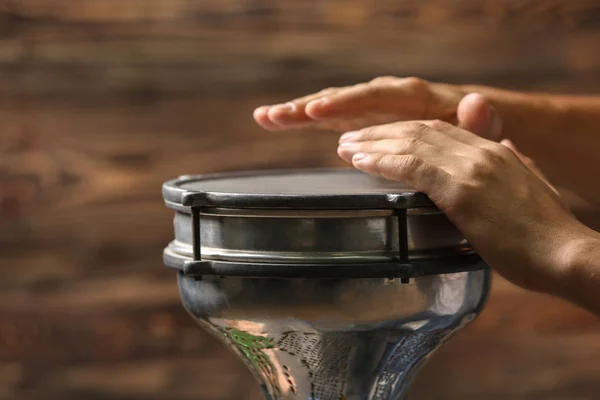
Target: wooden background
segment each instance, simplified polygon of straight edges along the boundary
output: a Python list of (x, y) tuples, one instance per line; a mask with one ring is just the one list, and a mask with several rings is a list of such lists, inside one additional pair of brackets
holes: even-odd
[[(308, 131), (280, 134), (265, 133), (251, 121), (252, 109), (325, 87), (364, 81), (380, 75), (414, 75), (433, 80), (490, 84), (504, 87), (578, 93), (600, 91), (600, 1), (585, 0), (123, 0), (0, 0), (0, 399), (215, 400), (236, 399), (259, 400), (258, 391), (242, 365), (219, 344), (195, 327), (180, 305), (173, 274), (161, 265), (161, 252), (172, 236), (171, 213), (163, 206), (159, 187), (164, 180), (183, 174), (240, 169), (337, 165), (334, 135)], [(497, 278), (489, 304), (480, 319), (437, 353), (416, 380), (411, 399), (469, 400), (473, 399), (568, 400), (600, 398), (600, 323), (592, 316), (558, 300), (522, 291)]]

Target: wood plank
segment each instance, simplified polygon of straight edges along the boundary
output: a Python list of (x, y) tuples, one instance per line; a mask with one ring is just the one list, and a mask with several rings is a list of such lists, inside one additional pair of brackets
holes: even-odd
[[(600, 342), (597, 334), (583, 335), (576, 334), (568, 335), (524, 338), (520, 336), (507, 337), (472, 335), (467, 330), (451, 342), (440, 348), (418, 376), (412, 389), (413, 398), (422, 399), (442, 399), (447, 400), (464, 399), (473, 400), (482, 398), (498, 400), (503, 399), (565, 399), (592, 400), (596, 398), (600, 388), (597, 378), (600, 368), (595, 361), (600, 354)], [(569, 362), (574, 358), (579, 360), (575, 363)]]
[[(574, 0), (567, 2), (559, 0), (496, 0), (483, 3), (466, 0), (454, 0), (449, 4), (443, 0), (429, 0), (416, 3), (409, 0), (382, 0), (375, 5), (369, 1), (357, 0), (342, 2), (331, 0), (309, 5), (300, 1), (290, 1), (284, 4), (264, 0), (250, 1), (228, 0), (188, 0), (184, 1), (162, 0), (89, 0), (85, 2), (74, 2), (67, 0), (55, 0), (51, 2), (40, 0), (21, 0), (17, 3), (5, 3), (4, 11), (14, 16), (11, 20), (20, 19), (39, 21), (60, 21), (66, 23), (95, 23), (118, 22), (122, 23), (145, 22), (180, 22), (197, 25), (207, 25), (213, 19), (213, 26), (220, 29), (260, 27), (262, 22), (303, 24), (307, 28), (330, 26), (337, 22), (343, 26), (348, 24), (348, 20), (366, 25), (371, 21), (359, 17), (363, 15), (399, 20), (412, 26), (428, 23), (449, 24), (460, 22), (467, 24), (484, 23), (491, 27), (504, 24), (527, 27), (528, 31), (537, 27), (566, 29), (575, 27), (593, 29), (596, 16), (600, 10), (597, 3), (591, 0)], [(249, 21), (248, 25), (236, 25), (235, 22)], [(537, 21), (537, 26), (528, 26), (532, 20)]]
[[(364, 1), (354, 1), (342, 7), (332, 0), (309, 6), (293, 1), (284, 7), (270, 2), (243, 3), (238, 1), (211, 2), (155, 0), (150, 3), (139, 1), (101, 1), (79, 2), (74, 6), (67, 0), (46, 3), (36, 0), (29, 0), (4, 10), (4, 18), (9, 24), (7, 39), (0, 42), (1, 91), (12, 94), (79, 96), (116, 94), (144, 98), (162, 93), (191, 94), (200, 92), (223, 93), (225, 84), (231, 90), (263, 90), (269, 87), (291, 90), (307, 83), (312, 84), (311, 88), (361, 81), (380, 75), (415, 75), (438, 80), (479, 82), (521, 87), (532, 85), (531, 77), (540, 74), (555, 81), (581, 81), (570, 90), (582, 91), (595, 82), (594, 72), (600, 64), (600, 57), (593, 51), (599, 32), (593, 22), (599, 7), (588, 0), (573, 1), (569, 6), (560, 1), (496, 1), (479, 3), (456, 1), (451, 8), (442, 0), (422, 2), (386, 1), (375, 7)], [(361, 57), (356, 57), (356, 49), (361, 49)]]
[(7, 371), (6, 380), (13, 384), (1, 392), (8, 398), (28, 400), (39, 399), (42, 392), (44, 399), (78, 400), (84, 398), (118, 400), (167, 399), (180, 400), (196, 399), (217, 400), (227, 400), (237, 398), (256, 400), (261, 399), (257, 386), (251, 384), (249, 375), (244, 366), (225, 357), (198, 358), (194, 357), (178, 356), (106, 365), (100, 365), (89, 363), (48, 370), (34, 367), (21, 369), (13, 364), (0, 364), (0, 371)]

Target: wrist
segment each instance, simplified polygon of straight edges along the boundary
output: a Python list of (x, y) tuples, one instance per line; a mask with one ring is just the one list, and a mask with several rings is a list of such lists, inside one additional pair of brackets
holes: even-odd
[[(600, 287), (600, 233), (581, 225), (565, 242), (558, 246), (556, 259), (553, 267), (554, 273), (553, 289), (549, 293), (589, 309), (598, 303), (598, 291)], [(594, 311), (600, 311), (597, 304)]]

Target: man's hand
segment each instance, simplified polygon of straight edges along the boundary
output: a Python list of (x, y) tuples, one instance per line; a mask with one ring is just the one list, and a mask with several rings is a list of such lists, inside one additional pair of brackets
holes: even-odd
[[(266, 129), (278, 131), (301, 127), (313, 127), (347, 133), (340, 138), (339, 155), (358, 169), (390, 179), (407, 182), (419, 191), (426, 193), (453, 222), (488, 264), (507, 279), (522, 287), (562, 297), (600, 314), (598, 290), (600, 283), (600, 234), (577, 221), (541, 171), (553, 181), (587, 199), (600, 203), (600, 184), (586, 177), (592, 169), (600, 147), (596, 128), (600, 122), (600, 97), (573, 97), (521, 93), (481, 86), (458, 86), (433, 83), (414, 78), (379, 78), (371, 82), (343, 88), (331, 88), (284, 104), (260, 107), (254, 111), (254, 119)], [(529, 156), (521, 155), (513, 142)]]
[(589, 202), (600, 204), (600, 180), (589, 180), (590, 171), (594, 171), (596, 158), (600, 151), (600, 142), (597, 128), (600, 124), (600, 96), (563, 96), (538, 93), (525, 93), (478, 85), (455, 85), (429, 82), (418, 78), (381, 77), (369, 82), (347, 87), (332, 88), (278, 105), (258, 107), (254, 112), (254, 119), (267, 130), (279, 131), (302, 127), (318, 128), (343, 132), (394, 122), (416, 120), (442, 120), (453, 124), (491, 140), (510, 139), (525, 154), (536, 162), (540, 169), (553, 183), (571, 191)]
[(589, 236), (591, 231), (578, 222), (568, 211), (555, 191), (539, 176), (524, 164), (530, 161), (516, 154), (516, 150), (509, 142), (505, 145), (484, 139), (472, 133), (442, 121), (411, 121), (372, 127), (342, 135), (338, 150), (340, 157), (361, 170), (387, 179), (406, 182), (419, 191), (426, 193), (452, 221), (486, 261), (503, 276), (514, 283), (527, 289), (557, 294), (557, 289), (563, 286), (565, 276), (569, 273), (570, 257), (577, 251), (573, 247)]
[(410, 120), (422, 120), (439, 119), (455, 124), (494, 140), (499, 140), (502, 126), (498, 115), (482, 96), (470, 95), (458, 86), (432, 83), (416, 78), (379, 77), (369, 82), (347, 87), (331, 88), (283, 104), (258, 107), (254, 113), (255, 120), (266, 129), (276, 131), (309, 126), (342, 132), (385, 123)]

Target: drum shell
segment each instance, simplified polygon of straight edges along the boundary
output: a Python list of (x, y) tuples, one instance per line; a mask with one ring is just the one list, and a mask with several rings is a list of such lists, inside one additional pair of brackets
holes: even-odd
[[(401, 254), (400, 233), (400, 220), (394, 210), (289, 210), (233, 209), (214, 208), (202, 210), (200, 214), (200, 231), (201, 257), (205, 260), (223, 260), (241, 262), (312, 263), (379, 262), (407, 256)], [(447, 217), (437, 209), (424, 207), (407, 210), (406, 216), (408, 259), (437, 258), (471, 251), (468, 244)], [(193, 224), (190, 209), (176, 211), (174, 219), (175, 240), (171, 243), (170, 251), (184, 257), (193, 257)]]
[(261, 386), (267, 400), (308, 400), (317, 398), (358, 400), (403, 399), (413, 378), (427, 359), (445, 341), (475, 319), (484, 306), (489, 292), (490, 271), (482, 262), (481, 269), (465, 272), (417, 277), (407, 285), (396, 279), (278, 279), (223, 277), (209, 277), (200, 280), (178, 273), (179, 288), (183, 304), (198, 323), (221, 340), (245, 362)]

